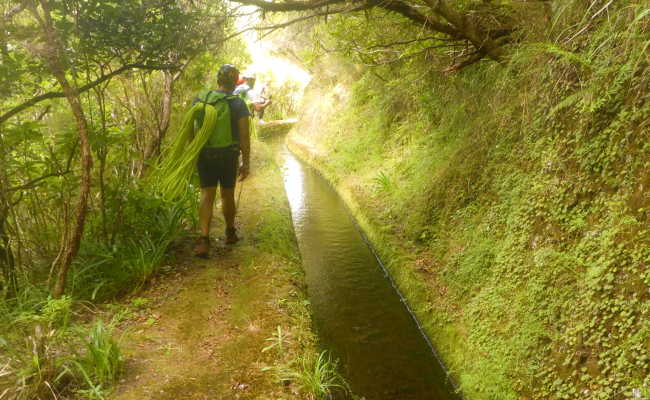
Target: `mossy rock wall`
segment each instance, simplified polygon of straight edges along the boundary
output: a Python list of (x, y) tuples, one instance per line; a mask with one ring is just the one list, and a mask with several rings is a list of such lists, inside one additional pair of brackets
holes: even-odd
[[(347, 201), (369, 235), (468, 399), (620, 399), (650, 397), (650, 136), (650, 110), (647, 26), (639, 25), (620, 35), (618, 45), (600, 41), (614, 25), (597, 28), (571, 57), (551, 45), (532, 45), (520, 50), (506, 66), (488, 62), (451, 75), (419, 69), (408, 63), (378, 79), (376, 71), (361, 72), (353, 81), (322, 79), (310, 85), (304, 114), (289, 138), (293, 148), (323, 171)], [(628, 27), (639, 16), (624, 8), (615, 18), (628, 18)]]

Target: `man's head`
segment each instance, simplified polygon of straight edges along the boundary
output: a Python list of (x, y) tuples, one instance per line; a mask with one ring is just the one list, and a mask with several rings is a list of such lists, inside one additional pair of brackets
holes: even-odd
[(235, 66), (231, 64), (223, 64), (219, 69), (217, 75), (217, 81), (219, 86), (227, 91), (232, 92), (234, 89), (239, 76), (239, 72)]
[(249, 87), (252, 88), (254, 87), (256, 79), (254, 74), (249, 72), (246, 72), (242, 74), (242, 77), (246, 82)]

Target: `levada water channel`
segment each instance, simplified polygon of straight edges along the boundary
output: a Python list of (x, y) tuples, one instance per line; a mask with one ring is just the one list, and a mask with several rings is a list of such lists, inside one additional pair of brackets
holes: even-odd
[(284, 180), (306, 276), (309, 298), (312, 305), (314, 324), (323, 346), (340, 360), (343, 374), (354, 393), (368, 400), (439, 400), (458, 399), (443, 367), (379, 260), (360, 232), (343, 202), (327, 181), (314, 170), (296, 158), (282, 145), (281, 156), (284, 167)]

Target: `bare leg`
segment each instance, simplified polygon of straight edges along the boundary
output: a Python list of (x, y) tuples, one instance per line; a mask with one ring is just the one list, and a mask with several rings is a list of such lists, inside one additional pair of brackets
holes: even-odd
[(216, 187), (201, 188), (201, 196), (199, 210), (199, 226), (200, 232), (202, 236), (209, 236), (211, 219), (212, 219), (214, 202), (216, 195)]
[(236, 213), (235, 198), (235, 188), (225, 188), (221, 187), (220, 190), (222, 205), (222, 210), (226, 225), (226, 229), (230, 229), (234, 228), (235, 217)]

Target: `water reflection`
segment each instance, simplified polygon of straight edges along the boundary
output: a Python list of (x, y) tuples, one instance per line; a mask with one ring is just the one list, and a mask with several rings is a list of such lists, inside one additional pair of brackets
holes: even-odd
[(355, 226), (342, 201), (322, 177), (285, 151), (284, 156), (285, 184), (306, 275), (308, 291), (314, 314), (314, 323), (323, 345), (342, 361), (345, 375), (355, 393), (364, 396), (368, 400), (444, 400), (457, 398), (445, 373), (409, 312)]
[(299, 161), (295, 157), (291, 157), (289, 153), (285, 151), (283, 154), (284, 158), (284, 184), (286, 193), (291, 206), (292, 213), (292, 217), (298, 220), (302, 220), (305, 207), (304, 206), (304, 173)]

